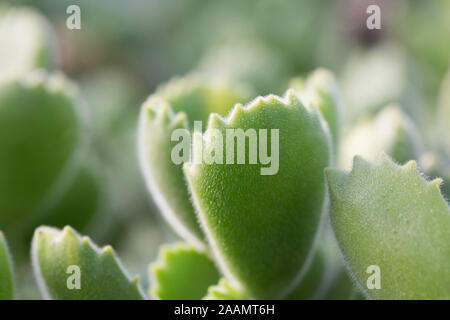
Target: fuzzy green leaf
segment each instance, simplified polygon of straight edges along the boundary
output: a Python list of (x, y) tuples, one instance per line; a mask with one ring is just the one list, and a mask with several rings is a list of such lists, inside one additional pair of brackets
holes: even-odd
[(384, 108), (373, 118), (365, 118), (359, 122), (356, 126), (347, 132), (344, 137), (339, 160), (341, 168), (350, 169), (352, 160), (355, 155), (359, 155), (370, 161), (375, 161), (377, 157), (381, 152), (385, 152), (396, 161), (402, 164), (410, 160), (415, 160), (419, 159), (423, 148), (420, 134), (411, 119), (398, 107), (394, 105), (389, 105)]
[(230, 285), (226, 280), (222, 278), (217, 285), (212, 286), (208, 288), (208, 294), (202, 300), (244, 300), (249, 299), (244, 294)]
[(34, 271), (43, 297), (50, 299), (77, 300), (106, 300), (110, 299), (119, 300), (127, 299), (136, 300), (142, 300), (144, 296), (138, 282), (138, 276), (131, 280), (126, 273), (110, 245), (99, 249), (88, 237), (81, 237), (71, 227), (66, 227), (62, 230), (48, 227), (39, 227), (35, 232), (32, 243), (32, 259)]
[(297, 78), (293, 79), (290, 84), (294, 89), (298, 91), (301, 97), (304, 98), (307, 104), (312, 103), (318, 107), (329, 127), (333, 142), (334, 151), (337, 152), (339, 144), (341, 120), (342, 104), (337, 82), (332, 72), (325, 69), (317, 69), (309, 75), (305, 82), (303, 83)]
[(70, 185), (79, 167), (79, 158), (82, 151), (85, 137), (83, 127), (84, 123), (82, 106), (77, 102), (75, 88), (60, 75), (49, 76), (42, 72), (34, 72), (22, 80), (11, 82), (0, 87), (0, 226), (5, 229), (18, 224), (24, 224), (31, 215), (36, 216), (51, 208)]
[(173, 80), (167, 85), (158, 89), (157, 93), (149, 98), (142, 108), (140, 117), (139, 136), (139, 149), (141, 166), (149, 189), (163, 215), (174, 229), (185, 239), (198, 244), (204, 237), (197, 220), (194, 209), (190, 200), (181, 164), (175, 164), (172, 160), (171, 156), (173, 148), (177, 145), (179, 141), (171, 141), (171, 135), (175, 129), (192, 129), (193, 120), (203, 120), (205, 124), (209, 114), (214, 111), (223, 114), (229, 111), (236, 102), (242, 101), (244, 93), (226, 83), (218, 82), (208, 82), (195, 77), (187, 77)]
[[(249, 163), (249, 144), (245, 146), (246, 164), (210, 164), (193, 162), (185, 165), (185, 172), (198, 213), (220, 266), (228, 279), (241, 285), (245, 294), (254, 298), (280, 298), (287, 294), (295, 285), (302, 273), (302, 268), (310, 252), (319, 222), (323, 206), (325, 192), (323, 170), (330, 160), (330, 140), (328, 132), (319, 111), (310, 109), (302, 104), (294, 92), (290, 89), (284, 99), (273, 95), (258, 98), (244, 107), (237, 105), (225, 120), (216, 115), (211, 115), (203, 140), (198, 132), (193, 139), (194, 154), (202, 145), (207, 155), (222, 145), (223, 158), (227, 158), (226, 141), (227, 129), (256, 130), (265, 129), (268, 137), (267, 143), (273, 155), (279, 150), (279, 156), (273, 157), (270, 165)], [(217, 130), (222, 133), (223, 141), (211, 137)], [(271, 136), (273, 129), (278, 130), (278, 141)], [(235, 151), (230, 152), (231, 157)]]
[(437, 122), (439, 125), (440, 131), (439, 133), (444, 147), (447, 152), (447, 155), (450, 156), (450, 141), (448, 137), (450, 136), (450, 71), (449, 71), (443, 81), (441, 85), (438, 104), (437, 116)]
[[(369, 296), (376, 299), (450, 299), (450, 208), (439, 191), (440, 178), (428, 183), (417, 171), (415, 162), (411, 161), (403, 166), (398, 166), (383, 154), (377, 163), (371, 164), (359, 157), (354, 158), (352, 171), (348, 173), (334, 169), (326, 169), (331, 199), (332, 213), (332, 222), (340, 247), (355, 278)], [(368, 282), (373, 285), (375, 280), (369, 276), (377, 274), (368, 266), (379, 266), (381, 288), (369, 287)]]
[(0, 230), (0, 300), (9, 300), (13, 298), (14, 285), (13, 282), (13, 272), (12, 261), (5, 238), (2, 232)]
[(219, 273), (212, 260), (204, 251), (200, 251), (189, 245), (185, 244), (179, 244), (171, 247), (163, 246), (160, 250), (158, 261), (151, 265), (149, 271), (151, 279), (151, 287), (148, 292), (156, 298), (164, 300), (198, 300), (205, 296), (209, 286), (216, 283), (219, 279)]

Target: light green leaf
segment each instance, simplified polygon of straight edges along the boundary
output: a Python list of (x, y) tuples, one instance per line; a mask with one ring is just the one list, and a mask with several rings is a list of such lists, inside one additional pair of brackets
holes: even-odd
[(368, 117), (363, 119), (354, 127), (344, 134), (344, 138), (342, 143), (339, 163), (341, 167), (347, 169), (351, 168), (352, 160), (355, 155), (359, 155), (370, 161), (375, 161), (377, 157), (381, 152), (385, 152), (389, 155), (396, 161), (402, 164), (410, 160), (418, 160), (423, 150), (422, 140), (416, 127), (410, 118), (398, 107), (394, 105), (389, 105), (384, 108), (373, 118)]
[(300, 78), (295, 78), (291, 80), (290, 86), (299, 92), (300, 96), (304, 99), (307, 104), (313, 104), (317, 106), (321, 112), (330, 129), (331, 137), (332, 135), (334, 153), (335, 151), (336, 153), (339, 145), (342, 108), (342, 102), (337, 82), (332, 72), (326, 69), (320, 68), (311, 73), (304, 83)]
[(158, 260), (150, 266), (149, 271), (151, 279), (151, 286), (148, 292), (154, 297), (164, 300), (198, 300), (205, 296), (208, 287), (215, 283), (219, 280), (219, 273), (212, 260), (206, 252), (198, 250), (187, 244), (178, 244), (173, 246), (162, 246), (159, 255)]
[(450, 136), (450, 71), (449, 71), (442, 82), (439, 96), (438, 101), (437, 118), (437, 122), (439, 126), (440, 131), (437, 136), (441, 137), (441, 141), (446, 151), (448, 156), (450, 156), (450, 141), (448, 137)]
[(1, 41), (0, 60), (0, 83), (22, 76), (35, 69), (42, 68), (50, 69), (54, 66), (56, 57), (56, 47), (55, 34), (47, 20), (43, 16), (33, 9), (28, 7), (12, 7), (5, 5), (0, 5), (0, 37)]
[(69, 300), (108, 300), (112, 299), (122, 300), (126, 299), (139, 300), (145, 298), (139, 286), (138, 276), (131, 280), (122, 266), (110, 245), (100, 249), (87, 237), (81, 237), (71, 227), (66, 227), (62, 230), (48, 227), (39, 227), (35, 232), (33, 239), (31, 256), (34, 270), (41, 292), (45, 298)]
[(173, 80), (167, 85), (158, 89), (156, 94), (150, 97), (144, 104), (141, 111), (139, 130), (139, 143), (140, 163), (149, 189), (155, 201), (161, 210), (163, 215), (173, 228), (185, 239), (198, 245), (203, 241), (204, 237), (197, 220), (194, 209), (190, 200), (182, 168), (182, 163), (176, 165), (172, 160), (171, 156), (173, 148), (180, 142), (171, 140), (171, 135), (175, 129), (185, 129), (192, 130), (193, 120), (203, 120), (205, 127), (207, 118), (212, 111), (223, 115), (230, 110), (236, 102), (243, 101), (244, 93), (225, 82), (209, 81), (192, 76)]
[[(304, 107), (292, 89), (284, 99), (273, 95), (258, 98), (244, 107), (237, 105), (225, 120), (214, 114), (209, 119), (208, 128), (202, 139), (199, 132), (195, 134), (193, 140), (194, 154), (203, 145), (204, 154), (212, 154), (213, 150), (222, 148), (224, 164), (215, 163), (211, 164), (191, 162), (185, 165), (184, 169), (199, 216), (220, 266), (228, 279), (240, 284), (245, 294), (254, 298), (281, 298), (295, 286), (312, 246), (321, 215), (325, 193), (323, 170), (330, 160), (330, 137), (319, 111)], [(234, 148), (226, 145), (227, 129), (241, 129), (251, 135), (253, 129), (261, 135), (267, 130), (267, 146), (271, 151), (271, 159), (268, 164), (249, 164), (249, 145), (241, 147), (246, 159), (245, 164), (225, 164), (227, 149), (231, 150), (229, 156), (236, 156)], [(224, 139), (211, 137), (218, 130)]]
[(12, 261), (6, 241), (6, 240), (2, 232), (0, 230), (0, 300), (8, 300), (13, 299), (14, 292), (13, 273)]
[(365, 114), (374, 112), (388, 103), (392, 101), (397, 101), (405, 92), (407, 85), (407, 65), (406, 56), (402, 49), (393, 43), (383, 42), (369, 48), (358, 48), (351, 53), (345, 65), (341, 79), (341, 85), (344, 101), (346, 101), (346, 106), (344, 114), (346, 123), (351, 122)]
[(208, 294), (202, 300), (247, 300), (248, 298), (241, 292), (230, 285), (227, 280), (222, 278), (217, 285), (212, 286), (208, 288)]
[[(353, 170), (349, 173), (333, 169), (326, 170), (331, 199), (332, 215), (332, 222), (340, 247), (349, 266), (360, 286), (370, 298), (381, 299), (450, 299), (450, 210), (439, 189), (441, 178), (428, 183), (417, 171), (415, 162), (411, 161), (403, 166), (397, 166), (384, 153), (376, 164), (371, 164), (359, 157), (354, 157)], [(381, 289), (373, 288), (377, 278), (381, 280)], [(377, 277), (378, 272), (372, 266), (378, 266), (381, 277)]]
[(422, 154), (419, 160), (419, 166), (425, 173), (430, 179), (436, 178), (440, 177), (443, 178), (443, 182), (440, 186), (441, 191), (445, 199), (450, 199), (450, 164), (445, 156), (445, 154), (431, 151), (429, 151)]
[(0, 156), (0, 224), (4, 230), (19, 224), (24, 225), (31, 216), (36, 217), (53, 207), (60, 197), (70, 185), (79, 167), (81, 153), (84, 152), (85, 132), (84, 128), (85, 122), (82, 106), (77, 101), (76, 89), (60, 74), (48, 75), (42, 72), (34, 72), (22, 80), (11, 82), (0, 87)]

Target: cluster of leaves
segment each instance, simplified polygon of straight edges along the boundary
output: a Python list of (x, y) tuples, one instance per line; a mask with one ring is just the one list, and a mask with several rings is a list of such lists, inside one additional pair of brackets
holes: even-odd
[[(159, 257), (150, 267), (151, 286), (145, 295), (137, 277), (131, 278), (110, 246), (99, 248), (87, 237), (80, 236), (73, 228), (82, 229), (98, 209), (101, 196), (94, 176), (86, 163), (86, 111), (74, 85), (59, 74), (31, 70), (39, 68), (51, 69), (52, 45), (30, 47), (26, 60), (11, 64), (9, 74), (0, 80), (0, 226), (7, 235), (25, 234), (37, 224), (73, 225), (62, 229), (42, 226), (34, 231), (31, 254), (34, 273), (43, 297), (53, 299), (145, 299), (149, 296), (160, 299), (342, 299), (367, 297), (376, 299), (435, 298), (450, 299), (450, 209), (440, 190), (441, 178), (430, 182), (420, 175), (414, 158), (429, 176), (448, 176), (450, 148), (447, 131), (450, 125), (449, 80), (444, 80), (439, 107), (440, 139), (430, 150), (414, 122), (401, 106), (385, 105), (391, 98), (390, 91), (380, 100), (378, 96), (361, 105), (356, 102), (349, 108), (342, 101), (336, 79), (331, 72), (323, 69), (316, 70), (305, 79), (295, 77), (283, 97), (272, 95), (255, 98), (250, 86), (193, 75), (173, 80), (156, 90), (142, 106), (138, 129), (139, 162), (149, 190), (164, 217), (185, 242), (161, 247)], [(170, 138), (174, 129), (184, 129), (192, 134), (192, 151), (199, 147), (211, 154), (224, 147), (214, 137), (212, 132), (226, 133), (228, 129), (279, 129), (279, 171), (274, 175), (260, 175), (265, 164), (246, 164), (232, 165), (195, 163), (191, 154), (187, 163), (175, 164), (170, 157), (177, 142)], [(0, 232), (0, 299), (9, 299), (14, 296), (13, 263), (4, 235)], [(381, 269), (382, 287), (374, 290), (367, 287), (367, 268), (375, 264)], [(205, 133), (196, 131), (193, 124), (197, 119), (207, 124)], [(80, 211), (73, 212), (74, 203), (86, 205)], [(37, 17), (31, 20), (27, 15), (25, 21), (46, 24)], [(78, 287), (69, 281), (76, 281), (77, 269), (81, 280)], [(47, 26), (33, 26), (38, 32)], [(358, 117), (353, 119), (356, 104)], [(351, 69), (346, 79), (352, 79)]]
[[(0, 149), (0, 196), (1, 264), (0, 297), (4, 298), (18, 297), (37, 297), (32, 288), (29, 292), (13, 290), (11, 252), (15, 255), (17, 269), (21, 271), (16, 277), (15, 287), (22, 289), (28, 273), (22, 270), (27, 261), (31, 238), (37, 225), (49, 225), (60, 228), (69, 225), (78, 230), (93, 233), (101, 239), (123, 218), (113, 212), (129, 211), (131, 201), (134, 210), (139, 204), (136, 200), (139, 196), (130, 180), (140, 178), (132, 146), (134, 136), (124, 131), (135, 132), (135, 124), (114, 109), (114, 104), (106, 101), (95, 110), (90, 108), (81, 96), (78, 86), (57, 70), (60, 57), (54, 32), (47, 20), (32, 8), (6, 6), (2, 4), (0, 8), (0, 33), (2, 41), (0, 72)], [(104, 144), (98, 146), (106, 133), (115, 140), (113, 146)], [(110, 96), (118, 104), (125, 103), (117, 89)], [(115, 148), (130, 146), (124, 157), (118, 157)], [(121, 118), (123, 129), (113, 123), (117, 118)], [(50, 293), (43, 289), (44, 296), (64, 298)], [(141, 195), (145, 205), (147, 201), (145, 190)], [(11, 250), (6, 250), (6, 238), (8, 238)], [(114, 84), (114, 78), (108, 77), (108, 84)], [(123, 197), (131, 194), (124, 202)], [(99, 292), (96, 298), (102, 298)], [(111, 85), (103, 90), (110, 90)]]
[[(152, 95), (142, 107), (139, 130), (139, 145), (141, 165), (150, 190), (156, 199), (165, 218), (186, 241), (198, 247), (213, 259), (222, 278), (217, 285), (212, 283), (205, 298), (273, 298), (302, 299), (335, 298), (342, 299), (362, 297), (388, 299), (419, 298), (449, 298), (449, 208), (440, 191), (441, 178), (429, 183), (417, 170), (415, 161), (406, 162), (411, 159), (420, 159), (429, 174), (446, 173), (435, 163), (431, 165), (418, 129), (400, 106), (390, 104), (383, 108), (370, 108), (357, 122), (345, 122), (346, 131), (341, 134), (343, 106), (336, 80), (331, 72), (319, 68), (306, 79), (296, 78), (290, 82), (291, 87), (282, 98), (274, 95), (257, 98), (244, 105), (238, 102), (224, 118), (222, 106), (209, 115), (207, 129), (203, 134), (192, 130), (192, 120), (205, 120), (190, 110), (189, 103), (196, 92), (214, 90), (213, 86), (207, 88), (187, 89), (192, 82), (189, 78), (172, 82)], [(225, 137), (226, 129), (244, 129), (280, 129), (280, 171), (274, 176), (260, 175), (260, 165), (231, 165), (198, 163), (192, 160), (198, 145), (211, 154), (223, 148), (225, 141), (217, 141), (212, 129), (219, 130)], [(190, 267), (176, 269), (165, 247), (163, 256), (151, 271), (154, 278), (152, 296), (163, 299), (175, 299), (177, 295), (170, 296), (164, 289), (180, 282), (179, 292), (185, 292), (187, 283), (175, 279), (190, 279), (189, 288), (207, 279), (192, 273)], [(170, 134), (176, 127), (191, 130), (193, 136), (191, 162), (176, 166), (170, 160), (170, 150), (177, 143), (169, 140)], [(382, 271), (383, 287), (374, 289), (367, 286), (367, 267), (377, 265)], [(204, 99), (196, 104), (197, 112), (210, 111), (214, 104), (205, 104)], [(181, 266), (186, 253), (174, 248), (170, 255), (179, 259), (177, 264)], [(324, 169), (330, 166), (347, 169), (353, 165), (351, 173), (335, 169)], [(442, 102), (444, 114), (449, 104)], [(201, 298), (186, 294), (181, 298)], [(324, 192), (328, 183), (330, 198)], [(185, 108), (178, 107), (183, 99)]]

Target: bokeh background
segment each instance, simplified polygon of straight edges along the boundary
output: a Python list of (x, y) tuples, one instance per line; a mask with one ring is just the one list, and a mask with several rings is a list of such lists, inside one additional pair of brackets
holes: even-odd
[[(265, 0), (253, 1), (231, 0), (126, 0), (16, 0), (4, 2), (0, 10), (9, 10), (13, 7), (28, 6), (37, 12), (47, 24), (52, 61), (41, 66), (49, 70), (60, 70), (77, 83), (89, 110), (89, 182), (80, 188), (92, 197), (83, 201), (72, 199), (69, 210), (63, 208), (52, 224), (62, 226), (68, 223), (70, 212), (89, 212), (86, 220), (72, 223), (79, 231), (92, 237), (98, 244), (112, 244), (130, 272), (141, 276), (144, 286), (148, 286), (147, 265), (156, 258), (159, 244), (176, 241), (176, 237), (160, 216), (147, 191), (138, 166), (136, 147), (136, 124), (141, 104), (160, 84), (174, 77), (196, 72), (214, 76), (225, 76), (235, 81), (249, 84), (257, 95), (272, 93), (281, 94), (286, 90), (292, 77), (303, 76), (318, 67), (326, 67), (337, 75), (346, 107), (345, 124), (351, 123), (365, 114), (374, 112), (389, 102), (399, 103), (415, 122), (427, 148), (438, 149), (435, 128), (436, 109), (443, 94), (441, 84), (448, 70), (450, 54), (450, 0), (399, 0), (393, 1), (333, 0)], [(30, 271), (27, 246), (31, 232), (8, 233), (18, 272), (16, 298), (38, 298), (39, 294)], [(366, 9), (369, 4), (378, 4), (382, 10), (382, 30), (366, 29)], [(68, 30), (66, 26), (66, 8), (72, 4), (80, 5), (82, 30)], [(10, 61), (4, 58), (0, 63), (0, 80)], [(0, 24), (0, 33), (10, 32), (8, 25)]]

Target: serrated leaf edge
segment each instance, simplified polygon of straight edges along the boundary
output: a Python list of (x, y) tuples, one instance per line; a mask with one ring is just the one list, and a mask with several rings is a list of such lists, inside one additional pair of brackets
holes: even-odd
[(41, 226), (36, 229), (32, 239), (31, 254), (31, 261), (34, 274), (39, 288), (42, 295), (45, 300), (52, 300), (52, 298), (45, 283), (44, 277), (41, 275), (37, 253), (37, 242), (38, 233), (42, 231), (50, 231), (60, 233), (51, 241), (56, 242), (62, 242), (67, 236), (74, 237), (84, 246), (88, 246), (94, 250), (98, 255), (100, 257), (111, 256), (125, 277), (137, 290), (144, 300), (146, 296), (140, 285), (138, 275), (132, 278), (116, 254), (113, 248), (109, 245), (102, 247), (97, 246), (88, 236), (82, 236), (70, 226), (66, 226), (61, 230), (57, 228), (46, 226)]

